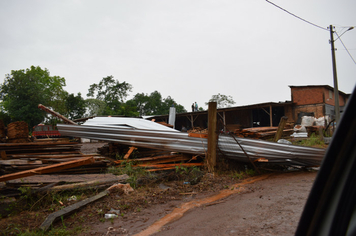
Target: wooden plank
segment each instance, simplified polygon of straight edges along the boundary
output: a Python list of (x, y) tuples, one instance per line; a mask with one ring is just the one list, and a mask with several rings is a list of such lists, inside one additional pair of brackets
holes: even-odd
[(93, 202), (106, 196), (109, 192), (106, 190), (92, 197), (76, 203), (60, 210), (49, 215), (41, 225), (40, 228), (41, 229), (45, 231), (47, 231), (52, 224), (54, 222), (58, 220), (63, 217), (68, 215), (88, 204)]
[(99, 180), (108, 179), (112, 179), (114, 178), (119, 179), (119, 176), (117, 176), (113, 174), (87, 174), (75, 175), (57, 174), (59, 175), (53, 174), (45, 174), (43, 175), (37, 175), (26, 177), (22, 179), (16, 179), (8, 181), (7, 183), (13, 184), (14, 183), (42, 183), (46, 184), (50, 183), (61, 182), (74, 183), (83, 182), (91, 180), (96, 180), (101, 179)]
[(23, 155), (11, 155), (12, 158), (28, 158), (45, 159), (54, 159), (59, 158), (57, 159), (68, 158), (74, 158), (83, 157), (83, 154), (77, 154), (59, 155), (29, 155), (25, 154)]
[(94, 163), (95, 161), (93, 157), (87, 157), (81, 159), (67, 162), (48, 166), (20, 172), (6, 175), (0, 176), (0, 182), (21, 178), (33, 175), (40, 174), (49, 173), (58, 171), (75, 167)]
[(7, 160), (8, 158), (6, 154), (6, 151), (2, 150), (1, 152), (0, 150), (0, 155), (2, 160)]
[(204, 138), (208, 138), (208, 134), (198, 133), (188, 133), (188, 136), (191, 137)]
[(125, 162), (138, 161), (136, 162), (150, 161), (162, 159), (173, 158), (179, 156), (181, 156), (181, 154), (178, 154), (174, 155), (168, 155), (152, 157), (138, 158), (126, 160), (119, 160), (115, 161), (116, 164), (120, 164)]
[(274, 138), (274, 142), (276, 142), (282, 137), (283, 131), (287, 121), (288, 117), (284, 116), (283, 117), (282, 116), (276, 133)]
[(100, 179), (89, 181), (79, 183), (62, 185), (52, 187), (51, 190), (59, 191), (64, 190), (79, 189), (77, 188), (84, 189), (95, 186), (102, 185), (110, 185), (114, 183), (125, 181), (130, 178), (129, 177), (127, 174), (123, 174), (125, 175), (121, 175), (114, 178), (108, 179)]
[(202, 166), (205, 164), (203, 163), (181, 163), (177, 164), (139, 164), (135, 166), (143, 167), (160, 168), (177, 167), (175, 166), (181, 167), (179, 166), (185, 167)]
[(0, 143), (0, 148), (6, 147), (27, 146), (46, 146), (50, 145), (54, 146), (61, 145), (72, 145), (70, 146), (76, 145), (81, 143), (73, 142), (41, 142), (39, 143), (35, 142), (31, 142), (29, 143)]
[(124, 157), (125, 160), (127, 160), (133, 151), (137, 149), (137, 148), (132, 146), (132, 148), (131, 146), (129, 150)]
[(42, 163), (42, 161), (38, 160), (37, 161), (23, 160), (16, 159), (13, 159), (9, 160), (0, 160), (0, 165), (23, 165), (34, 164), (41, 165)]
[(144, 164), (149, 164), (147, 165), (154, 164), (159, 164), (174, 162), (178, 162), (187, 160), (191, 159), (187, 156), (177, 156), (177, 157), (166, 159), (161, 159), (149, 161), (146, 161), (149, 163), (141, 163)]

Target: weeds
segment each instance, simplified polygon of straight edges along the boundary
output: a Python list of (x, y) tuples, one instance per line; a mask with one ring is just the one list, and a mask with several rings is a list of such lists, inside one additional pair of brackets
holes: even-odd
[(1, 232), (1, 235), (9, 235), (28, 236), (55, 236), (53, 235), (60, 236), (64, 236), (75, 235), (84, 230), (80, 227), (75, 228), (71, 230), (69, 230), (65, 227), (57, 228), (52, 228), (50, 231), (46, 232), (39, 230), (31, 231), (27, 229), (28, 230), (20, 230), (21, 227), (17, 225), (11, 224), (4, 230), (6, 231)]
[(235, 179), (239, 179), (239, 180), (243, 179), (247, 177), (251, 177), (255, 175), (256, 175), (256, 171), (253, 169), (247, 169), (244, 171), (236, 171), (232, 172), (231, 177)]
[(108, 169), (108, 173), (111, 173), (116, 175), (120, 175), (127, 174), (129, 177), (130, 178), (126, 181), (131, 184), (129, 185), (133, 188), (137, 188), (138, 186), (138, 180), (141, 178), (149, 178), (151, 174), (151, 173), (145, 171), (145, 169), (140, 167), (134, 167), (132, 166), (136, 163), (132, 162), (124, 162), (118, 167), (111, 167)]
[(293, 144), (302, 146), (313, 147), (324, 147), (325, 145), (324, 140), (323, 140), (317, 135), (313, 133), (312, 133), (308, 139), (306, 139), (294, 142)]

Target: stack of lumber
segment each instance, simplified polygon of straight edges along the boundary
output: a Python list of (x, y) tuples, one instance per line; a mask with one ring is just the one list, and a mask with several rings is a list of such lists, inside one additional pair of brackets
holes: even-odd
[(7, 131), (8, 141), (10, 143), (22, 143), (29, 142), (29, 138), (28, 136), (29, 132), (28, 125), (26, 122), (22, 121), (11, 122), (7, 127)]
[(104, 160), (104, 157), (101, 157), (97, 154), (85, 155), (80, 152), (80, 144), (71, 142), (33, 142), (31, 143), (0, 143), (0, 151), (1, 155), (0, 164), (0, 170), (2, 174), (9, 174), (27, 170), (49, 166), (55, 164), (64, 163), (94, 156), (95, 162), (92, 164), (81, 166), (74, 168), (60, 170), (61, 173), (96, 173), (101, 171), (107, 167), (108, 161)]
[(142, 167), (149, 171), (156, 171), (174, 169), (181, 166), (184, 167), (199, 166), (203, 166), (203, 157), (180, 153), (168, 152), (163, 150), (159, 150), (143, 148), (131, 147), (123, 145), (116, 143), (109, 143), (108, 145), (104, 145), (103, 147), (99, 149), (100, 154), (104, 155), (115, 156), (121, 159), (115, 160), (114, 163), (118, 166), (122, 166), (128, 163), (132, 163), (133, 167)]
[(3, 120), (0, 119), (0, 142), (6, 142), (6, 131), (5, 126)]
[(189, 133), (199, 133), (208, 134), (208, 129), (203, 129), (199, 127), (195, 127), (187, 131)]
[[(239, 137), (245, 138), (262, 139), (266, 139), (273, 138), (275, 135), (277, 131), (278, 127), (253, 127), (255, 128), (236, 129), (234, 130), (234, 134)], [(292, 134), (293, 133), (293, 129), (284, 129), (283, 131), (283, 135), (281, 136), (288, 136)]]

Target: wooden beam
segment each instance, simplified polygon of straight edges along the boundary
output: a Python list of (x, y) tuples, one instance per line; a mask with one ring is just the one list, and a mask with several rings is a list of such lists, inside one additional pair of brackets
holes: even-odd
[(135, 166), (137, 166), (151, 168), (149, 167), (154, 168), (166, 168), (173, 167), (173, 168), (182, 166), (183, 167), (187, 167), (200, 166), (205, 165), (202, 163), (181, 163), (177, 164), (140, 164)]
[(191, 137), (204, 138), (208, 138), (208, 134), (198, 133), (189, 133), (188, 136)]
[(108, 190), (106, 190), (92, 197), (76, 203), (69, 206), (60, 210), (49, 215), (41, 225), (40, 228), (41, 229), (45, 231), (47, 231), (52, 224), (54, 222), (62, 218), (63, 217), (73, 213), (75, 211), (86, 205), (95, 201), (106, 196), (109, 193)]
[(124, 160), (118, 160), (113, 163), (120, 164), (124, 162), (128, 162), (132, 161), (139, 162), (150, 161), (164, 159), (177, 157), (182, 155), (181, 154), (177, 154), (175, 155), (167, 155), (151, 157), (138, 158), (134, 159)]
[(93, 157), (85, 157), (87, 158), (77, 159), (79, 160), (70, 161), (63, 163), (47, 166), (25, 171), (15, 173), (6, 175), (0, 176), (0, 182), (21, 178), (38, 174), (41, 174), (54, 172), (75, 167), (94, 163), (95, 161)]
[(2, 150), (1, 152), (0, 150), (0, 155), (2, 160), (7, 160), (8, 158), (6, 154), (6, 151)]
[(282, 137), (283, 131), (287, 121), (288, 117), (284, 116), (283, 117), (282, 116), (276, 133), (274, 138), (274, 142), (276, 142)]
[(217, 115), (217, 103), (215, 102), (209, 102), (208, 111), (208, 153), (207, 157), (208, 171), (213, 173), (216, 165), (216, 145), (217, 135), (216, 131)]
[(130, 148), (124, 157), (125, 160), (127, 160), (133, 151), (137, 149), (137, 148), (132, 146), (131, 148), (130, 146)]
[(25, 160), (16, 159), (13, 159), (9, 160), (0, 160), (0, 165), (29, 165), (33, 164), (40, 165), (42, 164), (42, 161), (36, 160), (37, 161)]
[(161, 159), (149, 161), (145, 161), (148, 163), (143, 164), (139, 164), (137, 165), (141, 166), (156, 164), (160, 164), (174, 162), (179, 162), (183, 161), (190, 160), (190, 157), (186, 156), (183, 156), (181, 155), (179, 156), (167, 159)]
[(127, 174), (125, 174), (109, 179), (100, 179), (84, 182), (76, 183), (72, 184), (68, 184), (56, 186), (52, 187), (50, 190), (60, 191), (64, 190), (75, 189), (85, 189), (90, 188), (94, 186), (103, 185), (110, 185), (114, 183), (118, 183), (124, 181), (125, 181), (130, 178), (129, 177)]

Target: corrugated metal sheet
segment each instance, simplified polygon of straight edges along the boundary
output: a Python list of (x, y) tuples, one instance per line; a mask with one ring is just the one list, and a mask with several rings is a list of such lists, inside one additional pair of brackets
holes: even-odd
[[(133, 128), (132, 124), (118, 125), (110, 124), (105, 121), (105, 124), (100, 125), (100, 122), (86, 124), (78, 126), (62, 124), (58, 124), (58, 128), (61, 134), (67, 136), (71, 136), (119, 143), (133, 146), (165, 150), (184, 153), (188, 153), (198, 155), (204, 155), (207, 150), (207, 139), (201, 138), (189, 137), (187, 133), (177, 131), (158, 124), (156, 124), (165, 128), (160, 130), (150, 129), (152, 126), (141, 129)], [(307, 147), (283, 144), (260, 140), (232, 137), (228, 135), (219, 135), (218, 143), (218, 147), (223, 154), (227, 157), (233, 159), (243, 162), (249, 162), (248, 158), (244, 153), (236, 142), (237, 140), (251, 159), (254, 160), (261, 158), (265, 158), (269, 162), (288, 165), (317, 166), (321, 164), (325, 151), (324, 149), (313, 148)], [(154, 124), (154, 122), (148, 121)]]

